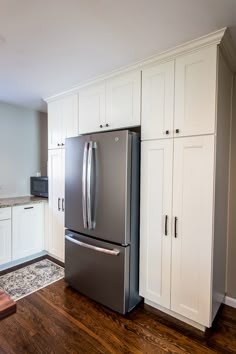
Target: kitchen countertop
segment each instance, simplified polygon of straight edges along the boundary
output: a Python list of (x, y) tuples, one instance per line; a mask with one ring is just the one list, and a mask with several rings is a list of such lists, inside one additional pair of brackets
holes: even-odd
[(18, 205), (22, 205), (36, 203), (42, 202), (46, 202), (49, 200), (46, 198), (30, 196), (24, 196), (22, 197), (3, 198), (0, 198), (0, 208), (17, 206)]

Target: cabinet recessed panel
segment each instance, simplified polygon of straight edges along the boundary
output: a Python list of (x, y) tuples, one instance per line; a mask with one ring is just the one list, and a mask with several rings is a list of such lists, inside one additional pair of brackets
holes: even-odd
[(174, 235), (177, 236), (172, 238), (172, 270), (171, 293), (171, 308), (172, 310), (197, 322), (207, 326), (209, 321), (211, 290), (212, 239), (213, 235), (212, 225), (213, 221), (213, 206), (214, 148), (214, 136), (201, 136), (199, 137), (175, 139), (174, 150), (173, 218), (177, 218), (174, 223)]
[(140, 71), (133, 71), (126, 74), (123, 74), (113, 78), (107, 80), (106, 87), (106, 123), (109, 125), (109, 129), (116, 129), (124, 127), (136, 126), (140, 125), (140, 110), (141, 88), (141, 75)]
[(174, 60), (163, 64), (158, 64), (154, 66), (146, 68), (142, 71), (142, 138), (143, 140), (164, 138), (173, 136), (173, 119), (174, 97)]
[(208, 134), (215, 133), (215, 122), (216, 90), (216, 53), (217, 49), (215, 45), (183, 56), (176, 59), (175, 78), (175, 102), (174, 129), (180, 131), (175, 135), (180, 136)]
[(84, 134), (92, 132), (101, 131), (105, 125), (105, 84), (104, 82), (97, 85), (93, 85), (83, 89), (79, 93), (79, 134)]
[(173, 142), (170, 138), (169, 140), (144, 142), (142, 144), (141, 188), (141, 218), (140, 251), (140, 291), (141, 295), (150, 300), (160, 304), (168, 308), (170, 305), (170, 265), (171, 243), (171, 207), (172, 185), (172, 156)]

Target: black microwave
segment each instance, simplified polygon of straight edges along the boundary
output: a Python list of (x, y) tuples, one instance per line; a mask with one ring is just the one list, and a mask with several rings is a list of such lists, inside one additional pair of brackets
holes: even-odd
[(30, 180), (30, 185), (31, 195), (48, 198), (48, 177), (31, 177)]

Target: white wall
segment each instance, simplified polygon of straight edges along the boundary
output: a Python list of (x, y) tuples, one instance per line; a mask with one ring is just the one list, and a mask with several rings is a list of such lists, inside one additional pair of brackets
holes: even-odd
[(46, 114), (12, 105), (4, 103), (0, 103), (0, 198), (6, 197), (30, 195), (30, 176), (36, 175), (36, 172), (41, 171), (44, 175), (46, 172), (46, 161), (47, 141), (47, 118)]

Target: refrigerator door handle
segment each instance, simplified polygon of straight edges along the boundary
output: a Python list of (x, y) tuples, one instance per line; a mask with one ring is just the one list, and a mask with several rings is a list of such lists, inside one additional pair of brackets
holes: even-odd
[(91, 211), (92, 213), (91, 204), (91, 181), (92, 163), (92, 156), (93, 142), (90, 141), (89, 143), (88, 154), (87, 174), (87, 211), (88, 229), (91, 230), (92, 228), (92, 218)]
[(121, 252), (117, 249), (115, 249), (111, 250), (99, 247), (94, 246), (80, 241), (71, 237), (68, 235), (66, 235), (65, 238), (69, 241), (74, 243), (82, 247), (86, 248), (99, 252), (104, 253), (109, 255), (118, 256), (120, 253)]
[(83, 159), (83, 163), (82, 182), (82, 202), (83, 220), (83, 224), (85, 229), (89, 228), (88, 227), (87, 208), (87, 198), (86, 194), (87, 192), (86, 188), (87, 176), (87, 170), (88, 154), (88, 150), (89, 142), (85, 142), (84, 148)]

